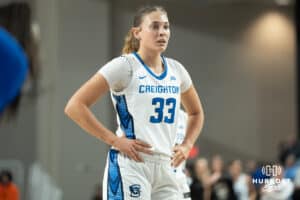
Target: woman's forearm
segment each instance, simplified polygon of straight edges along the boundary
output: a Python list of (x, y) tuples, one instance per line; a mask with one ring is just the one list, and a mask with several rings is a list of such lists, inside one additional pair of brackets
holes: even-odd
[(117, 139), (117, 136), (115, 135), (109, 130), (99, 121), (97, 119), (94, 114), (93, 114), (89, 108), (89, 107), (78, 101), (70, 100), (67, 105), (66, 104), (65, 111), (66, 115), (72, 119), (75, 122), (84, 130), (91, 135), (101, 140), (107, 144), (111, 146), (116, 139)]
[(183, 144), (187, 145), (188, 147), (192, 148), (192, 147), (196, 141), (200, 134), (203, 127), (204, 121), (204, 115), (202, 111), (195, 114), (192, 114), (188, 116), (188, 121), (186, 133), (185, 140), (184, 138)]

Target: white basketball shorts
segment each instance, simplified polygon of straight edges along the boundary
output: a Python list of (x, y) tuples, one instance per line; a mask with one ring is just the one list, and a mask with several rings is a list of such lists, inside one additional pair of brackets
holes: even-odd
[(148, 155), (140, 153), (145, 162), (136, 162), (116, 150), (112, 149), (108, 153), (108, 155), (103, 180), (103, 200), (180, 200), (181, 193), (177, 182), (173, 168), (171, 166), (171, 158), (160, 154)]

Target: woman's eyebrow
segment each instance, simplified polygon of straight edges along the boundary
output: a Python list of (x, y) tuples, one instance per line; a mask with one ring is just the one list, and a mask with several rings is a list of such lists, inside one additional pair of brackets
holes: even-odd
[(169, 24), (169, 22), (167, 21), (162, 22), (160, 21), (152, 21), (151, 24)]

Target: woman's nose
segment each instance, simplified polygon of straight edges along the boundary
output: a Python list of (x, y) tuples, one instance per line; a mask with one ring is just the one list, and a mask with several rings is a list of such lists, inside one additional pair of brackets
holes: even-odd
[(160, 28), (159, 31), (159, 35), (165, 35), (166, 34), (166, 30), (164, 28)]

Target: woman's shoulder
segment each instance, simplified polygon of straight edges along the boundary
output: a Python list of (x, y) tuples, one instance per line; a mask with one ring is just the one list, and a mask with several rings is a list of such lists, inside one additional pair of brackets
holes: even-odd
[(122, 63), (127, 63), (127, 64), (132, 62), (133, 58), (134, 60), (133, 54), (124, 54), (120, 55), (116, 57), (114, 57), (111, 61)]
[(129, 53), (127, 54), (122, 54), (118, 57), (129, 59), (131, 59), (135, 57), (133, 53)]
[(130, 60), (132, 59), (130, 54), (124, 54), (114, 57), (107, 62), (106, 64), (108, 65), (112, 65), (116, 66), (117, 65), (122, 65), (122, 67), (125, 63), (125, 65), (130, 64), (131, 61)]
[(164, 55), (164, 57), (168, 63), (178, 66), (183, 66), (183, 64), (179, 61), (176, 59), (169, 57), (165, 57)]
[(180, 71), (183, 69), (185, 69), (184, 65), (176, 59), (168, 57), (164, 57), (169, 67), (170, 66), (172, 68), (177, 70)]

